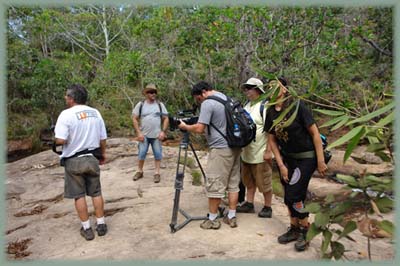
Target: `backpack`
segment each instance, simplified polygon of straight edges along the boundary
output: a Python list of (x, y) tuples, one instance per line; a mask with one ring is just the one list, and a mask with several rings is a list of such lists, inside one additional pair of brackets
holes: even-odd
[(225, 108), (226, 126), (226, 135), (223, 134), (216, 126), (211, 123), (210, 124), (213, 128), (217, 130), (226, 140), (228, 142), (228, 146), (232, 148), (239, 147), (243, 147), (247, 146), (250, 142), (254, 140), (256, 135), (256, 126), (248, 112), (244, 110), (240, 102), (231, 98), (227, 96), (227, 100), (224, 100), (216, 96), (210, 96), (206, 98), (209, 99), (214, 100), (223, 104)]
[[(143, 100), (142, 99), (141, 104), (139, 108), (139, 116), (138, 114), (139, 119), (141, 118), (142, 110), (145, 100)], [(157, 102), (159, 106), (160, 114), (160, 118), (162, 115), (162, 111), (161, 104), (158, 100)]]
[(324, 158), (326, 165), (331, 160), (332, 156), (332, 155), (331, 151), (330, 151), (326, 149), (328, 145), (327, 137), (324, 134), (320, 133), (320, 135), (322, 142)]

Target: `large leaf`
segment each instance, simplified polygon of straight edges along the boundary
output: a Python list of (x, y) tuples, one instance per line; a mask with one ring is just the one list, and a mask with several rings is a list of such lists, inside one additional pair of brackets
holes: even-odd
[(337, 260), (338, 260), (343, 256), (345, 249), (345, 247), (341, 243), (334, 241), (335, 242), (331, 242), (331, 248), (333, 257)]
[(274, 121), (272, 127), (271, 125), (271, 129), (273, 128), (284, 119), (291, 109), (294, 108), (297, 101), (294, 101), (291, 105), (284, 110)]
[(346, 114), (342, 111), (338, 111), (323, 109), (314, 109), (312, 110), (326, 115), (333, 116), (342, 116)]
[(366, 182), (367, 180), (369, 184), (372, 183), (386, 184), (390, 184), (392, 182), (391, 178), (382, 178), (371, 175), (367, 175), (366, 178)]
[(347, 222), (341, 234), (340, 234), (338, 239), (343, 238), (341, 237), (345, 237), (350, 233), (356, 229), (357, 229), (357, 225), (356, 222), (352, 221), (348, 221), (350, 222)]
[(382, 213), (387, 213), (393, 210), (394, 205), (394, 201), (386, 197), (382, 197), (384, 198), (379, 198), (375, 200), (375, 202), (377, 206)]
[(354, 128), (346, 134), (340, 138), (336, 140), (336, 141), (329, 145), (328, 145), (327, 149), (330, 150), (335, 147), (339, 146), (349, 141), (354, 137), (361, 131), (364, 126), (359, 126), (355, 128)]
[(375, 125), (373, 126), (381, 127), (385, 126), (390, 123), (394, 121), (395, 117), (395, 111), (394, 111), (387, 116), (382, 119)]
[(269, 104), (272, 105), (274, 105), (283, 101), (284, 100), (281, 100), (277, 101), (277, 99), (279, 94), (280, 88), (279, 90), (279, 85), (276, 84), (276, 85), (267, 92), (267, 98), (270, 98)]
[(320, 126), (319, 127), (321, 128), (330, 126), (336, 124), (340, 122), (348, 116), (344, 115), (342, 116), (340, 116), (330, 120), (326, 122)]
[(359, 184), (358, 183), (356, 179), (352, 176), (347, 175), (337, 174), (336, 177), (340, 180), (353, 187), (358, 187)]
[(354, 120), (347, 123), (347, 125), (351, 125), (352, 124), (365, 122), (369, 121), (374, 118), (380, 115), (381, 115), (395, 107), (395, 102), (393, 101), (387, 105), (373, 112)]
[(314, 223), (312, 223), (309, 228), (306, 236), (306, 240), (309, 241), (310, 241), (316, 236), (323, 231), (321, 230), (317, 227), (316, 226)]
[(296, 109), (295, 110), (290, 117), (282, 126), (284, 128), (285, 128), (291, 125), (297, 116), (298, 111), (300, 103), (300, 100), (298, 100), (296, 105)]
[(329, 246), (330, 243), (333, 235), (332, 234), (329, 230), (325, 230), (323, 233), (323, 238), (324, 236), (321, 246), (321, 252), (324, 254)]
[(321, 208), (319, 203), (313, 202), (314, 203), (306, 204), (306, 205), (304, 209), (304, 211), (312, 213), (316, 213), (320, 211)]
[(286, 89), (289, 91), (290, 95), (294, 96), (295, 97), (299, 96), (298, 95), (296, 91), (297, 90), (295, 90), (291, 87), (290, 86), (286, 86)]
[(330, 218), (328, 214), (324, 213), (316, 213), (315, 216), (314, 222), (317, 227), (320, 228), (325, 228), (328, 223), (329, 223)]
[(325, 197), (324, 202), (327, 203), (331, 203), (335, 201), (335, 198), (333, 194), (329, 194)]
[(377, 143), (373, 143), (367, 146), (367, 151), (370, 152), (380, 151), (385, 149), (386, 147), (386, 145), (385, 144)]
[(346, 202), (341, 202), (337, 203), (337, 205), (330, 209), (332, 210), (329, 211), (329, 215), (333, 216), (337, 216), (338, 215), (343, 214), (352, 207), (352, 202), (350, 201), (344, 201)]
[(377, 226), (381, 229), (393, 236), (395, 230), (394, 225), (393, 223), (387, 220), (383, 220), (383, 221), (378, 222)]
[(338, 224), (342, 223), (344, 218), (344, 214), (342, 214), (340, 215), (333, 217), (335, 218), (331, 218), (332, 223), (338, 223)]
[(336, 129), (340, 128), (350, 120), (350, 117), (346, 116), (344, 119), (331, 128), (330, 130), (333, 131), (338, 130)]
[[(367, 134), (367, 138), (370, 144), (379, 143), (381, 143), (377, 137), (375, 136), (377, 135), (372, 136), (368, 136)], [(371, 133), (375, 133), (372, 131), (368, 132)]]
[(271, 101), (267, 101), (269, 102), (265, 105), (268, 106), (272, 106), (283, 102), (290, 98), (291, 96), (286, 97), (276, 101), (272, 101), (272, 98), (274, 98), (272, 95)]
[(366, 132), (365, 127), (361, 127), (361, 128), (357, 134), (352, 138), (349, 144), (346, 149), (343, 159), (343, 163), (345, 163), (348, 159), (359, 142), (362, 137), (364, 136), (365, 132)]

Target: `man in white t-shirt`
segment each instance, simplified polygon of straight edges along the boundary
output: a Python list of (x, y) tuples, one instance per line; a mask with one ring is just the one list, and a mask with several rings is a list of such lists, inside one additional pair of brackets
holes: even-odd
[(86, 199), (86, 195), (91, 197), (95, 211), (96, 221), (96, 230), (99, 236), (104, 236), (107, 232), (107, 228), (104, 217), (104, 201), (102, 196), (100, 180), (100, 171), (99, 164), (104, 164), (105, 160), (106, 141), (107, 137), (105, 125), (101, 115), (98, 110), (85, 105), (88, 97), (87, 90), (81, 85), (76, 84), (69, 86), (66, 92), (65, 99), (68, 109), (62, 111), (57, 120), (55, 128), (55, 141), (57, 145), (63, 145), (61, 157), (61, 161), (65, 168), (65, 177), (64, 198), (73, 198), (75, 201), (75, 207), (82, 224), (80, 231), (81, 235), (87, 240), (95, 239), (90, 223)]

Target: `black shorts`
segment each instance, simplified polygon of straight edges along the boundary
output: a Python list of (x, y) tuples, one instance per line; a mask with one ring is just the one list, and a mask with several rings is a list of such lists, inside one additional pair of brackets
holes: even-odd
[(311, 178), (313, 174), (317, 167), (317, 162), (316, 158), (304, 159), (297, 159), (284, 158), (284, 162), (288, 170), (289, 183), (285, 183), (281, 177), (281, 182), (283, 186), (284, 190), (284, 202), (288, 207), (290, 211), (292, 217), (296, 217), (302, 219), (308, 217), (309, 213), (303, 212), (304, 204), (307, 194), (308, 186)]

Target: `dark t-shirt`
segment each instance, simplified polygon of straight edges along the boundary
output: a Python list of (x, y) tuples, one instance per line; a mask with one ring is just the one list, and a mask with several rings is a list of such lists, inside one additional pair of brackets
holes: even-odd
[(279, 117), (279, 116), (283, 110), (279, 111), (275, 110), (274, 105), (268, 108), (264, 127), (264, 131), (269, 133), (275, 135), (277, 139), (279, 147), (285, 152), (290, 153), (296, 153), (314, 150), (314, 146), (312, 138), (307, 129), (309, 127), (315, 123), (312, 115), (310, 111), (306, 106), (303, 101), (300, 101), (298, 112), (296, 117), (292, 124), (285, 128), (280, 127), (291, 115), (294, 112), (295, 108), (286, 115), (286, 119), (284, 119), (277, 125), (271, 130), (269, 130), (272, 125), (274, 120)]

